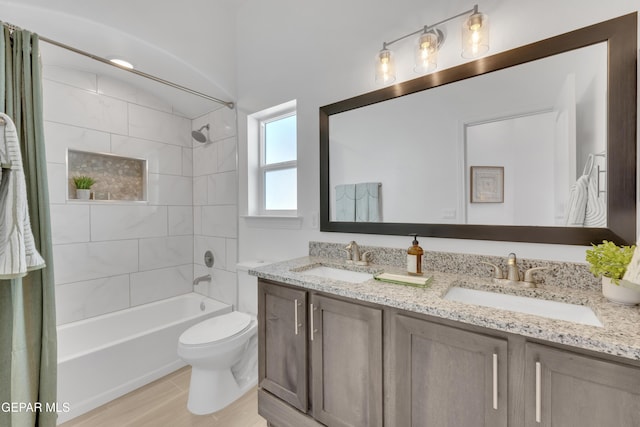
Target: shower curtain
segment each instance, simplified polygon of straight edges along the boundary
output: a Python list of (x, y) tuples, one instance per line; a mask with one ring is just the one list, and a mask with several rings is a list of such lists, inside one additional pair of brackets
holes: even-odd
[(63, 402), (56, 404), (57, 371), (57, 349), (53, 266), (42, 108), (42, 79), (37, 35), (23, 30), (12, 31), (3, 25), (0, 40), (0, 109), (13, 119), (18, 133), (26, 182), (31, 226), (36, 246), (46, 263), (46, 268), (29, 272), (25, 277), (8, 280), (0, 280), (0, 406), (0, 427), (56, 426), (56, 409), (63, 407)]

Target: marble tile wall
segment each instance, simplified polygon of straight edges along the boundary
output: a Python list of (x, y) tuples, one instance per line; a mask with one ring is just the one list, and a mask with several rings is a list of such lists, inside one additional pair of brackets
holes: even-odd
[[(192, 129), (197, 129), (208, 123), (210, 127), (209, 137), (211, 141), (203, 144), (194, 141), (193, 158), (194, 252), (194, 277), (211, 273), (212, 279), (211, 283), (203, 282), (195, 287), (196, 291), (237, 307), (238, 303), (236, 265), (237, 261), (238, 207), (236, 115), (234, 110), (223, 107), (194, 120)], [(213, 251), (215, 262), (212, 268), (205, 267), (204, 254), (207, 250)]]
[[(73, 71), (58, 67), (44, 67), (44, 104), (45, 134), (51, 209), (57, 317), (59, 325), (192, 291), (194, 264), (193, 154), (194, 146), (190, 134), (193, 121), (173, 112), (172, 108), (149, 95), (110, 79), (79, 71)], [(80, 201), (67, 199), (65, 154), (68, 148), (86, 151), (109, 153), (147, 159), (149, 169), (148, 202), (120, 202)], [(222, 246), (221, 266), (226, 266), (227, 243)], [(230, 227), (219, 223), (215, 228), (224, 231)], [(225, 153), (222, 149), (221, 164), (224, 169)], [(212, 173), (217, 173), (219, 166), (217, 159)], [(198, 243), (205, 237), (199, 234)]]

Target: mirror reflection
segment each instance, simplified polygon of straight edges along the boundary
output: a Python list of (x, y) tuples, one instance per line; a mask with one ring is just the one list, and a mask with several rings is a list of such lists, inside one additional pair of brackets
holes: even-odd
[(607, 43), (603, 42), (501, 70), (330, 116), (329, 155), (329, 204), (331, 221), (360, 222), (599, 227), (606, 227), (607, 185)]

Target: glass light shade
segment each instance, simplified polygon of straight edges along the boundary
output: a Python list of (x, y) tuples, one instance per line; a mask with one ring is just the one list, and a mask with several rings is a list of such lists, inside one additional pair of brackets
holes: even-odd
[(476, 58), (486, 53), (489, 49), (489, 20), (487, 15), (480, 13), (474, 13), (462, 24), (462, 57), (467, 58)]
[(394, 60), (392, 51), (387, 49), (383, 49), (376, 55), (376, 63), (375, 80), (377, 84), (385, 85), (393, 83), (396, 79), (395, 68)]
[(438, 49), (438, 36), (432, 32), (428, 32), (420, 35), (417, 41), (417, 46), (415, 50), (415, 66), (414, 71), (417, 73), (422, 74), (430, 72), (436, 69), (437, 65)]

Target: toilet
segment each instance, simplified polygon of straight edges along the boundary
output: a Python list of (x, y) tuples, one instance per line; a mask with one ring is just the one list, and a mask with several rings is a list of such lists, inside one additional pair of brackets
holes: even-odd
[(257, 278), (248, 275), (248, 269), (265, 264), (262, 261), (237, 263), (238, 289), (238, 311), (210, 318), (192, 326), (180, 335), (178, 345), (178, 356), (192, 367), (187, 408), (193, 413), (201, 415), (219, 411), (233, 402), (257, 384)]

